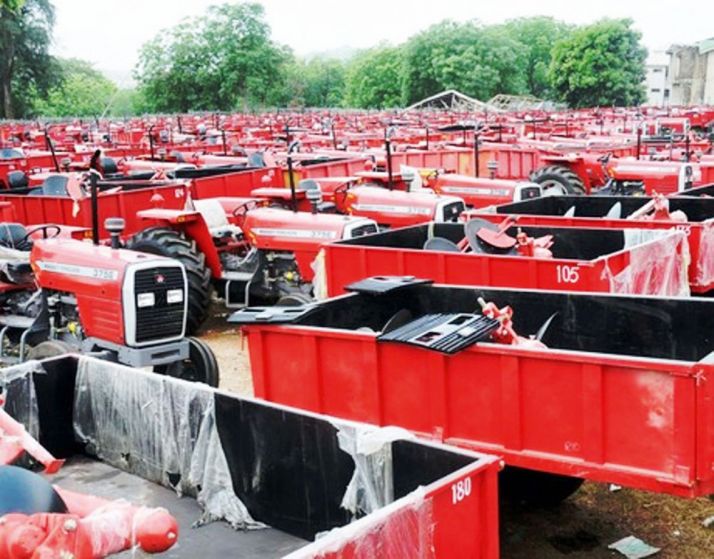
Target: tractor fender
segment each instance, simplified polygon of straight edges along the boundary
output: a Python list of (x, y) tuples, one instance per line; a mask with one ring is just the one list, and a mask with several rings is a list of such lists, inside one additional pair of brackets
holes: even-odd
[(138, 211), (136, 215), (142, 219), (151, 220), (156, 226), (167, 227), (181, 232), (196, 243), (198, 250), (205, 255), (206, 266), (211, 270), (211, 275), (217, 279), (222, 277), (222, 267), (219, 256), (209, 229), (200, 213), (195, 211), (176, 210), (159, 208)]

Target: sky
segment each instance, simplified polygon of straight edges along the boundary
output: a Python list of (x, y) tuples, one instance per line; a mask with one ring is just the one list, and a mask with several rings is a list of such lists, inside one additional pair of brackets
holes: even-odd
[[(480, 0), (305, 0), (262, 0), (274, 40), (291, 47), (297, 55), (307, 56), (325, 52), (334, 53), (370, 47), (382, 41), (398, 44), (417, 32), (444, 19), (463, 21), (476, 18), (487, 24), (499, 23), (511, 18), (541, 15), (548, 15), (575, 24), (588, 23), (604, 17), (631, 17), (635, 22), (635, 27), (643, 33), (643, 42), (651, 51), (662, 50), (675, 43), (690, 44), (714, 35), (714, 1), (696, 0), (680, 10), (672, 0), (600, 0), (587, 2), (552, 0), (506, 0), (499, 3)], [(131, 85), (131, 74), (142, 44), (186, 18), (202, 14), (207, 7), (223, 0), (53, 0), (57, 12), (52, 52), (58, 56), (82, 58), (91, 61), (96, 67), (121, 85)]]

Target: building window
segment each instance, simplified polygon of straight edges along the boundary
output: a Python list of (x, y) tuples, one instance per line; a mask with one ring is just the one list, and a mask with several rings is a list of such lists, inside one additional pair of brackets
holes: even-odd
[(661, 90), (658, 88), (654, 88), (650, 90), (652, 91), (650, 92), (655, 93), (660, 93)]

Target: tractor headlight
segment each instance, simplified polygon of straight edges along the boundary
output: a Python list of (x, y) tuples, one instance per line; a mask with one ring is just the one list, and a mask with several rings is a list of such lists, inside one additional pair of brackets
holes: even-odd
[(138, 308), (150, 307), (155, 305), (155, 297), (154, 293), (142, 293), (137, 295), (137, 304)]
[(179, 289), (173, 289), (167, 291), (167, 303), (170, 304), (180, 303), (183, 302), (183, 290)]

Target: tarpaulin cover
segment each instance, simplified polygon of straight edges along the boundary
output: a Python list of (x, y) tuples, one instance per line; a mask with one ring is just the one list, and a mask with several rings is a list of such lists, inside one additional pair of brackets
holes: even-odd
[(21, 423), (32, 437), (37, 438), (39, 433), (38, 404), (32, 374), (44, 371), (37, 361), (30, 361), (14, 366), (0, 369), (0, 400), (5, 401), (4, 410), (17, 421)]
[(623, 231), (625, 238), (625, 248), (629, 256), (629, 264), (621, 271), (613, 274), (607, 266), (604, 271), (605, 278), (610, 281), (610, 292), (615, 293), (672, 296), (690, 296), (688, 276), (688, 268), (690, 260), (689, 247), (686, 236), (683, 232), (675, 231), (627, 229)]
[(698, 255), (696, 262), (694, 263), (695, 268), (693, 281), (696, 286), (708, 286), (714, 283), (714, 220), (708, 220), (703, 222), (700, 234), (700, 241)]
[(198, 524), (223, 519), (236, 528), (260, 528), (265, 525), (254, 520), (233, 491), (229, 469), (216, 429), (213, 391), (205, 385), (177, 380), (107, 362), (80, 357), (77, 373), (74, 414), (75, 434), (79, 440), (88, 444), (87, 450), (111, 465), (163, 485), (175, 488), (178, 493), (194, 496), (205, 511)]

